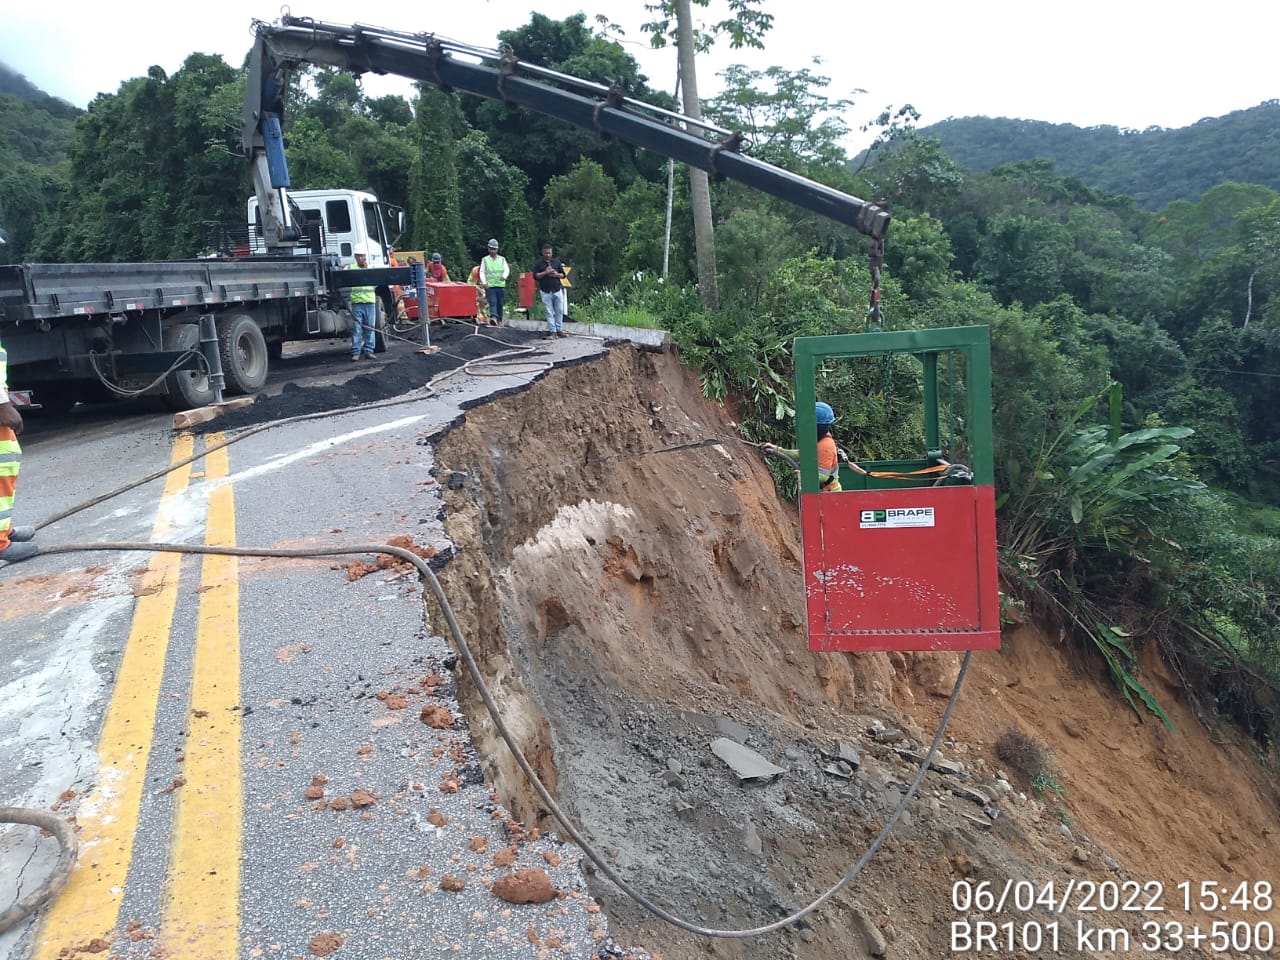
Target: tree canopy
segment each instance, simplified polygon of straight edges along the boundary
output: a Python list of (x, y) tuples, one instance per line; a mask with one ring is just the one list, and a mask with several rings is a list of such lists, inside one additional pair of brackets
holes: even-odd
[[(1003, 575), (1012, 593), (1092, 642), (1130, 693), (1132, 657), (1115, 642), (1141, 596), (1146, 627), (1232, 716), (1270, 736), (1280, 719), (1255, 690), (1280, 683), (1280, 163), (1276, 101), (1177, 131), (1078, 130), (1027, 121), (957, 120), (915, 131), (910, 106), (882, 116), (885, 146), (855, 161), (845, 155), (842, 114), (856, 91), (830, 91), (817, 64), (801, 69), (727, 69), (723, 94), (704, 103), (707, 115), (742, 132), (758, 156), (852, 194), (889, 203), (895, 218), (886, 246), (881, 323), (898, 330), (982, 323), (991, 330)], [(699, 298), (689, 173), (678, 168), (669, 194), (664, 159), (540, 116), (424, 86), (413, 99), (365, 96), (357, 77), (313, 68), (291, 93), (286, 143), (296, 187), (371, 187), (382, 199), (407, 207), (410, 243), (442, 254), (457, 274), (497, 236), (517, 272), (531, 265), (539, 240), (548, 239), (574, 271), (574, 316), (667, 327), (711, 398), (734, 400), (745, 437), (792, 443), (791, 340), (798, 335), (864, 332), (870, 288), (865, 237), (733, 182), (711, 183), (718, 307)], [(212, 222), (243, 226), (249, 179), (238, 145), (244, 74), (216, 57), (193, 53), (172, 76), (155, 67), (77, 113), (0, 73), (0, 221), (10, 238), (5, 257), (69, 261), (155, 259), (201, 254)], [(906, 356), (874, 369), (825, 370), (824, 389), (841, 398), (843, 440), (867, 458), (902, 455), (919, 446), (920, 379)], [(559, 21), (535, 12), (528, 23), (500, 35), (517, 56), (669, 107), (671, 97), (651, 90), (630, 53), (577, 14)], [(670, 268), (662, 279), (670, 204)], [(763, 25), (744, 21), (744, 43)]]
[(1140, 206), (1152, 211), (1179, 199), (1193, 201), (1222, 181), (1262, 184), (1280, 191), (1280, 100), (1270, 100), (1248, 109), (1235, 111), (1220, 117), (1205, 118), (1190, 126), (1176, 129), (1152, 128), (1140, 131), (1109, 126), (1085, 127), (1032, 120), (979, 117), (952, 118), (921, 129), (921, 134), (938, 139), (948, 154), (964, 168), (984, 171), (1011, 162), (1044, 158), (1063, 174), (1076, 176), (1103, 189), (1133, 197)]

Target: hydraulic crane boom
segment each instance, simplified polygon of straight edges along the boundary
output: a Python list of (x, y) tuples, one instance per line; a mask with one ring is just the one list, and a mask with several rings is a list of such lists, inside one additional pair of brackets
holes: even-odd
[[(884, 237), (891, 219), (887, 211), (875, 205), (737, 152), (741, 136), (734, 133), (719, 144), (674, 126), (679, 116), (624, 97), (620, 89), (602, 87), (517, 60), (513, 56), (466, 46), (431, 35), (398, 32), (362, 25), (344, 26), (285, 15), (280, 24), (257, 23), (242, 123), (244, 153), (251, 165), (268, 247), (293, 246), (299, 232), (290, 215), (287, 193), (289, 182), (282, 137), (287, 70), (296, 63), (322, 64), (352, 71), (400, 75), (447, 90), (457, 90), (535, 111), (657, 153), (722, 178), (735, 180), (847, 225), (876, 240)], [(497, 67), (460, 59), (456, 54), (497, 62)]]

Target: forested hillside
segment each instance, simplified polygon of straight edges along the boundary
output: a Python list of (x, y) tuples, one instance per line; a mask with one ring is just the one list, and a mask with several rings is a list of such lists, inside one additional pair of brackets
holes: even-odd
[(4, 228), (13, 249), (28, 249), (34, 238), (37, 221), (51, 209), (66, 183), (68, 147), (72, 138), (75, 117), (83, 111), (43, 92), (0, 62), (0, 228)]
[[(745, 130), (757, 156), (855, 195), (887, 199), (895, 218), (887, 244), (883, 316), (870, 319), (895, 330), (983, 323), (992, 335), (1002, 569), (1011, 599), (1100, 657), (1141, 712), (1160, 710), (1132, 676), (1137, 654), (1127, 641), (1156, 643), (1209, 710), (1232, 717), (1265, 743), (1280, 717), (1280, 407), (1280, 201), (1276, 143), (1280, 103), (1186, 129), (1138, 134), (1076, 130), (1101, 144), (1089, 159), (1095, 168), (1145, 176), (1130, 187), (1085, 176), (1086, 141), (1074, 140), (1071, 157), (1017, 160), (970, 172), (999, 158), (967, 159), (962, 148), (886, 124), (891, 146), (855, 170), (842, 149), (844, 104), (827, 100), (828, 79), (808, 70), (734, 68), (703, 113), (725, 128)], [(734, 399), (746, 437), (793, 444), (791, 340), (798, 335), (862, 332), (868, 327), (867, 241), (854, 231), (728, 181), (711, 185), (719, 305), (709, 308), (695, 277), (695, 234), (688, 174), (675, 169), (669, 266), (663, 274), (668, 177), (664, 160), (539, 117), (426, 87), (414, 99), (365, 97), (356, 78), (315, 69), (292, 93), (286, 136), (295, 187), (367, 187), (409, 211), (408, 249), (437, 249), (461, 273), (491, 236), (500, 238), (514, 269), (528, 268), (543, 237), (574, 267), (574, 317), (666, 327), (713, 400)], [(215, 56), (193, 55), (172, 76), (157, 68), (98, 98), (76, 122), (64, 173), (5, 180), (4, 211), (14, 259), (85, 261), (191, 256), (204, 252), (209, 222), (239, 223), (250, 182), (238, 148), (244, 75)], [(818, 390), (839, 409), (838, 433), (858, 459), (886, 459), (921, 449), (919, 369), (904, 357), (899, 365), (825, 368)], [(629, 52), (576, 15), (561, 21), (538, 15), (499, 36), (519, 57), (598, 83), (624, 78), (631, 96), (669, 104), (669, 96), (651, 91)], [(19, 159), (29, 171), (51, 171), (42, 143), (35, 137)], [(1008, 120), (1002, 139), (1018, 143), (1021, 127)], [(950, 129), (990, 129), (952, 120)]]
[(30, 103), (44, 112), (62, 119), (72, 119), (81, 112), (78, 108), (67, 102), (42, 91), (23, 76), (0, 62), (0, 96), (11, 96)]
[(1051, 160), (1059, 173), (1077, 177), (1096, 188), (1133, 197), (1143, 209), (1154, 210), (1177, 199), (1196, 200), (1214, 185), (1226, 181), (1261, 184), (1280, 191), (1280, 101), (1274, 100), (1223, 116), (1203, 119), (1188, 127), (1174, 129), (1152, 128), (1141, 131), (1102, 126), (1088, 128), (1030, 120), (978, 117), (953, 118), (922, 128), (921, 134), (939, 139), (950, 158), (965, 169), (986, 170), (1007, 163), (1041, 158)]

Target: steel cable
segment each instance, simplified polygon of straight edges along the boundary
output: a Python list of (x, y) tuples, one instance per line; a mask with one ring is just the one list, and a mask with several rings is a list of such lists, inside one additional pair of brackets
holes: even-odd
[(658, 918), (695, 935), (726, 939), (748, 939), (774, 932), (799, 920), (819, 909), (853, 880), (876, 854), (899, 821), (910, 800), (915, 795), (940, 744), (961, 690), (973, 651), (966, 652), (952, 692), (933, 739), (912, 782), (874, 841), (838, 882), (806, 906), (774, 922), (757, 927), (734, 930), (704, 927), (673, 914), (634, 888), (616, 872), (562, 810), (521, 751), (481, 673), (440, 582), (427, 562), (407, 549), (387, 544), (367, 544), (312, 548), (251, 548), (143, 542), (106, 542), (94, 544), (64, 544), (41, 548), (41, 554), (106, 551), (144, 551), (253, 557), (314, 558), (359, 554), (389, 554), (412, 564), (424, 578), (424, 598), (428, 589), (439, 605), (454, 646), (507, 748), (542, 802), (593, 864), (623, 893)]
[[(437, 576), (421, 558), (406, 549), (389, 545), (361, 545), (326, 548), (239, 548), (139, 542), (105, 542), (97, 544), (69, 544), (41, 547), (40, 554), (98, 551), (149, 551), (258, 557), (313, 558), (358, 554), (390, 554), (410, 563), (418, 570), (439, 605), (455, 647), (498, 732), (535, 792), (572, 840), (617, 888), (657, 918), (697, 935), (719, 938), (745, 939), (768, 934), (796, 922), (822, 907), (862, 871), (891, 833), (925, 775), (941, 741), (959, 695), (972, 653), (966, 652), (955, 685), (932, 742), (910, 786), (875, 840), (839, 881), (807, 906), (773, 923), (738, 931), (699, 926), (666, 910), (635, 889), (616, 872), (565, 815), (520, 750), (480, 672)], [(480, 332), (470, 334), (515, 348), (505, 355), (467, 360), (455, 354), (446, 355), (465, 361), (460, 367), (441, 373), (411, 395), (388, 401), (296, 416), (252, 427), (158, 471), (38, 522), (39, 529), (120, 495), (234, 443), (274, 427), (324, 417), (403, 404), (434, 395), (434, 384), (461, 373), (476, 376), (498, 376), (498, 372), (475, 373), (475, 367), (486, 364), (527, 364), (531, 361), (505, 361), (500, 358), (536, 352), (536, 348), (519, 346)], [(52, 889), (40, 889), (0, 917), (5, 920), (21, 906), (25, 917), (66, 881), (61, 875), (63, 860), (75, 861), (74, 837), (69, 848), (65, 843)], [(46, 817), (65, 825), (58, 817), (19, 808), (0, 808), (31, 817)], [(705, 446), (706, 441), (652, 452), (668, 452)], [(720, 438), (758, 446), (740, 437), (728, 436)], [(623, 406), (592, 398), (587, 398), (604, 405)]]

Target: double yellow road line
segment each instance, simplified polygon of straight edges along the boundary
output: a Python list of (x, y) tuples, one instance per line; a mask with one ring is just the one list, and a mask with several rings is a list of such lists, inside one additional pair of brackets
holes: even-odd
[[(176, 800), (164, 904), (156, 938), (170, 960), (233, 960), (239, 953), (239, 898), (243, 800), (241, 754), (239, 593), (237, 557), (203, 556), (182, 775), (186, 782), (173, 790)], [(145, 792), (159, 698), (180, 582), (182, 554), (151, 553), (98, 744), (99, 767), (94, 788), (82, 798), (77, 814), (81, 848), (78, 863), (66, 887), (47, 913), (32, 960), (63, 960), (97, 940), (110, 941), (122, 926), (120, 914)], [(205, 458), (204, 482), (210, 485), (205, 542), (210, 545), (235, 546), (235, 511), (231, 484), (214, 482), (228, 476), (228, 452), (223, 448)], [(188, 464), (169, 473), (151, 539), (161, 542), (172, 535), (171, 510), (193, 480)], [(170, 462), (185, 460), (195, 450), (192, 436), (184, 433), (175, 440)], [(142, 929), (155, 928), (151, 918), (138, 917)], [(209, 433), (205, 443), (212, 447), (222, 436)]]

